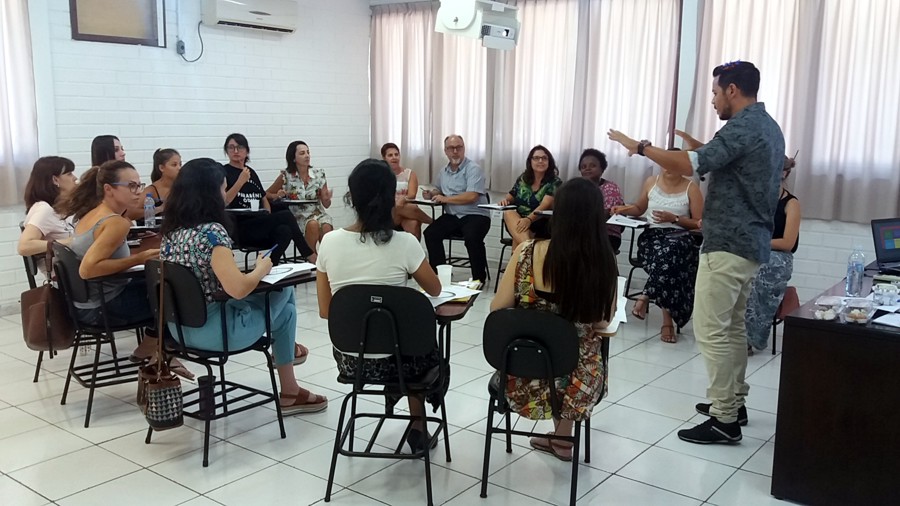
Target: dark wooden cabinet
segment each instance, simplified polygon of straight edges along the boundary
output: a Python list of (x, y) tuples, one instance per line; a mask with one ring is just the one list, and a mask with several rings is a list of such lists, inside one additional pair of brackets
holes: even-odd
[[(771, 494), (777, 498), (818, 505), (900, 504), (900, 359), (900, 330), (873, 324), (861, 325), (814, 320), (814, 299), (785, 319)], [(824, 294), (843, 295), (843, 282)], [(866, 278), (866, 291), (872, 279)]]

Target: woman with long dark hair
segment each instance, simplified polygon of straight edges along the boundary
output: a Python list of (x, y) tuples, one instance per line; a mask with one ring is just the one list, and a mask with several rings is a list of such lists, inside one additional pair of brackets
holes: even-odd
[(154, 199), (157, 213), (163, 212), (165, 207), (165, 202), (169, 194), (182, 165), (181, 156), (177, 150), (169, 148), (155, 150), (153, 157), (153, 168), (150, 176), (152, 184), (146, 188), (146, 192)]
[(101, 135), (94, 138), (91, 145), (91, 150), (92, 166), (99, 166), (108, 161), (125, 161), (125, 150), (118, 137), (111, 135)]
[[(26, 218), (23, 223), (23, 229), (18, 242), (17, 251), (19, 255), (26, 256), (36, 255), (47, 252), (47, 241), (68, 239), (75, 230), (72, 222), (56, 212), (53, 207), (60, 198), (64, 198), (77, 186), (77, 178), (74, 172), (75, 166), (71, 160), (56, 156), (40, 157), (35, 163), (25, 189)], [(38, 266), (44, 271), (43, 261)]]
[(562, 183), (558, 176), (559, 172), (552, 153), (542, 145), (532, 147), (527, 157), (525, 170), (516, 180), (512, 188), (498, 204), (502, 206), (515, 205), (515, 209), (507, 210), (503, 212), (504, 224), (512, 239), (513, 249), (524, 241), (536, 236), (547, 238), (547, 220), (542, 218), (537, 212), (553, 209), (554, 193)]
[[(589, 418), (594, 405), (599, 401), (606, 383), (606, 373), (601, 358), (602, 330), (607, 327), (616, 311), (617, 269), (615, 258), (606, 231), (603, 197), (589, 180), (578, 178), (564, 183), (556, 193), (551, 221), (552, 239), (537, 239), (524, 242), (514, 251), (491, 305), (491, 310), (513, 307), (550, 311), (574, 323), (580, 339), (578, 364), (569, 377), (557, 378), (555, 386), (562, 401), (561, 419), (554, 419), (555, 430), (551, 434), (571, 437), (574, 421)], [(511, 377), (506, 392), (511, 407), (522, 416), (531, 419), (547, 419), (553, 416), (549, 401), (549, 387), (544, 380), (527, 380)], [(530, 443), (533, 448), (550, 453), (563, 460), (572, 460), (571, 443), (532, 437)]]
[(275, 248), (270, 257), (275, 265), (279, 263), (292, 240), (300, 253), (311, 262), (316, 262), (316, 252), (309, 246), (292, 213), (288, 210), (273, 211), (257, 173), (248, 165), (250, 148), (246, 137), (239, 133), (232, 133), (225, 139), (224, 150), (230, 161), (219, 169), (224, 171), (227, 189), (225, 199), (226, 206), (230, 209), (250, 209), (252, 201), (259, 202), (259, 208), (267, 213), (262, 215), (236, 216), (235, 241), (241, 245), (268, 249), (274, 244)]
[(325, 210), (331, 206), (333, 191), (328, 187), (324, 170), (312, 167), (310, 163), (311, 156), (309, 146), (303, 141), (293, 141), (288, 146), (285, 153), (286, 167), (267, 190), (267, 196), (272, 199), (285, 198), (316, 201), (312, 203), (291, 206), (291, 210), (305, 236), (308, 245), (315, 251), (322, 237), (333, 230), (332, 218)]
[[(417, 239), (409, 233), (394, 231), (393, 211), (397, 180), (386, 162), (369, 158), (359, 163), (348, 178), (349, 192), (348, 205), (352, 206), (357, 216), (355, 223), (345, 228), (336, 230), (322, 240), (317, 267), (317, 292), (320, 316), (327, 319), (333, 294), (342, 288), (354, 284), (373, 284), (406, 286), (409, 275), (431, 296), (440, 294), (440, 282), (427, 261), (423, 250)], [(391, 355), (366, 357), (363, 366), (363, 376), (373, 380), (391, 379), (397, 376), (396, 362)], [(436, 349), (434, 354), (423, 357), (402, 357), (403, 375), (418, 376), (438, 365), (441, 359)], [(356, 374), (357, 356), (333, 350), (340, 373), (352, 376)], [(421, 422), (415, 421), (407, 440), (414, 452), (428, 439), (422, 432)], [(409, 397), (410, 413), (415, 416), (424, 415), (423, 398)]]
[[(186, 163), (172, 187), (162, 228), (161, 259), (189, 267), (201, 282), (206, 298), (208, 315), (218, 315), (224, 303), (230, 348), (238, 349), (250, 346), (266, 332), (266, 318), (271, 318), (273, 358), (281, 385), (280, 402), (284, 413), (313, 413), (327, 408), (327, 399), (299, 386), (293, 368), (295, 362), (302, 363), (296, 343), (296, 308), (293, 288), (285, 289), (269, 294), (269, 313), (266, 312), (266, 298), (264, 294), (250, 294), (269, 271), (274, 263), (267, 257), (261, 255), (252, 271), (242, 274), (234, 261), (232, 242), (227, 230), (230, 222), (225, 210), (226, 182), (218, 163), (211, 159), (203, 158)], [(204, 327), (183, 329), (186, 344), (192, 347), (222, 352), (221, 320), (216, 316), (209, 319)], [(223, 290), (233, 299), (223, 302), (214, 300), (214, 294)]]

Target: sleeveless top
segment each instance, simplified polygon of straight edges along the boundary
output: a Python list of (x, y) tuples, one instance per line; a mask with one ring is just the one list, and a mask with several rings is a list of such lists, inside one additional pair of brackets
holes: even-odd
[[(95, 241), (94, 233), (97, 227), (109, 218), (119, 216), (116, 214), (111, 214), (100, 219), (90, 229), (83, 233), (73, 235), (72, 239), (69, 245), (79, 260), (83, 258)], [(104, 296), (107, 301), (115, 297), (121, 293), (129, 280), (120, 280), (106, 281), (102, 283)], [(100, 293), (95, 283), (89, 286), (89, 301), (85, 303), (74, 302), (75, 307), (82, 309), (93, 309), (101, 306)], [(115, 259), (126, 258), (130, 256), (130, 250), (124, 238), (122, 244), (110, 255), (109, 259)]]
[[(786, 224), (786, 213), (785, 209), (788, 202), (792, 199), (798, 199), (792, 194), (788, 190), (784, 190), (781, 197), (778, 202), (774, 218), (773, 239), (779, 239), (784, 237), (784, 231)], [(790, 252), (795, 253), (798, 247), (799, 241), (799, 234)]]
[(408, 192), (411, 169), (407, 168), (402, 170), (399, 174), (395, 174), (397, 181), (396, 194), (402, 196), (407, 196)]
[(688, 195), (688, 191), (693, 181), (689, 181), (688, 185), (682, 193), (670, 194), (665, 192), (658, 186), (659, 176), (657, 176), (656, 182), (652, 188), (648, 191), (648, 205), (646, 211), (643, 216), (651, 223), (651, 227), (660, 228), (682, 228), (678, 224), (672, 223), (658, 223), (654, 222), (653, 215), (653, 211), (667, 211), (679, 216), (690, 216), (690, 203)]

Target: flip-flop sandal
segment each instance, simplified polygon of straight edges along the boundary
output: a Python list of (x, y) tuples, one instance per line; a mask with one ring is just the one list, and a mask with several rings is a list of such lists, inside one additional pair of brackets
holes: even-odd
[[(634, 317), (640, 320), (645, 320), (649, 302), (649, 299), (639, 298), (633, 306), (631, 313)], [(641, 308), (642, 311), (638, 311), (637, 308), (638, 303), (642, 303)]]
[[(565, 447), (553, 444), (553, 442), (546, 438), (532, 437), (529, 442), (531, 447), (536, 450), (552, 455), (561, 461), (571, 462), (572, 458), (572, 447)], [(549, 435), (553, 433), (548, 433)]]
[[(295, 414), (314, 413), (322, 411), (327, 408), (328, 402), (327, 398), (321, 395), (313, 394), (306, 390), (302, 389), (295, 395), (280, 394), (280, 400), (293, 400), (292, 404), (281, 404), (281, 409), (283, 414)], [(301, 400), (301, 394), (306, 398)]]

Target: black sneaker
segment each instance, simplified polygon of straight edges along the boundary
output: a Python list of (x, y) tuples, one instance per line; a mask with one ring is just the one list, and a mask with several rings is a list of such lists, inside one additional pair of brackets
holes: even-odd
[(721, 422), (714, 417), (710, 417), (706, 422), (689, 429), (685, 429), (678, 431), (678, 437), (682, 440), (693, 443), (702, 444), (735, 444), (741, 441), (742, 437), (741, 431), (738, 422), (726, 423)]
[[(748, 423), (748, 415), (747, 410), (745, 406), (742, 406), (738, 409), (737, 420), (740, 426), (746, 426)], [(702, 414), (700, 415), (710, 416), (711, 403), (698, 403), (695, 407), (697, 413)]]

